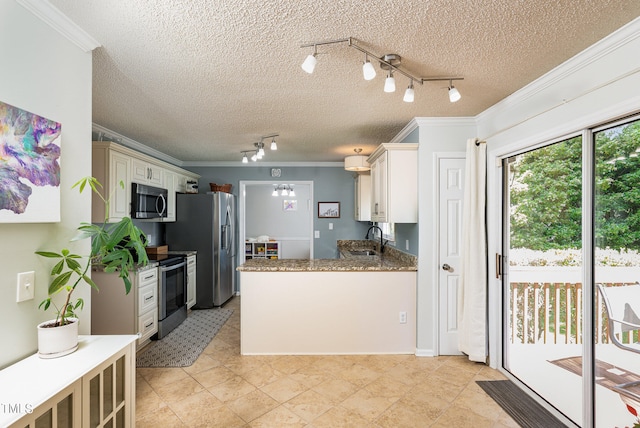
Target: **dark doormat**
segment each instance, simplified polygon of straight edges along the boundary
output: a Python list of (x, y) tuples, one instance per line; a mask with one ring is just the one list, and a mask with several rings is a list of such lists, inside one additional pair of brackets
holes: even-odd
[(476, 383), (508, 413), (521, 427), (528, 428), (565, 428), (565, 425), (512, 382), (508, 380), (501, 380), (497, 381), (477, 381)]

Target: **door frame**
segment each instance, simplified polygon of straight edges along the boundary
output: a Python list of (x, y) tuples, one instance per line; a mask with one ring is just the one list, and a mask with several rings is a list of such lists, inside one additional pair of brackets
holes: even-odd
[(309, 235), (310, 249), (310, 258), (313, 259), (314, 255), (314, 229), (313, 225), (314, 217), (313, 205), (314, 197), (314, 190), (313, 181), (293, 181), (271, 180), (267, 181), (249, 180), (241, 180), (239, 183), (238, 210), (238, 255), (237, 253), (238, 262), (241, 255), (244, 256), (244, 243), (246, 239), (245, 225), (246, 217), (246, 203), (245, 199), (247, 186), (263, 186), (267, 185), (271, 186), (281, 184), (305, 185), (309, 185), (310, 189), (310, 201), (311, 207), (309, 207), (310, 225)]
[(439, 205), (440, 195), (440, 159), (466, 159), (466, 152), (457, 151), (459, 152), (434, 152), (433, 157), (434, 166), (433, 173), (433, 181), (434, 185), (433, 192), (434, 197), (433, 210), (433, 217), (435, 220), (432, 226), (432, 235), (435, 239), (433, 241), (433, 253), (435, 256), (435, 265), (432, 272), (432, 280), (435, 285), (433, 288), (433, 296), (436, 315), (435, 317), (433, 337), (435, 338), (434, 345), (433, 356), (440, 356), (440, 297), (440, 270), (441, 266), (440, 262), (440, 240), (439, 236), (440, 216), (440, 209)]

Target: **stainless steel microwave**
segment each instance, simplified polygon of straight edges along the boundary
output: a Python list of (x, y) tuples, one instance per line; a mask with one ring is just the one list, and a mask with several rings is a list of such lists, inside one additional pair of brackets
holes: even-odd
[(167, 217), (167, 204), (168, 190), (138, 183), (132, 183), (131, 204), (131, 217), (137, 219), (145, 219), (162, 218)]

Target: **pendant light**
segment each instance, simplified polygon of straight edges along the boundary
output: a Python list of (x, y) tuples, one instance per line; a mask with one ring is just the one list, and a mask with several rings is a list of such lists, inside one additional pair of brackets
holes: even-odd
[(354, 149), (355, 155), (347, 156), (344, 162), (344, 169), (348, 171), (354, 171), (359, 172), (371, 170), (369, 164), (367, 161), (368, 156), (360, 155), (362, 150), (361, 148)]

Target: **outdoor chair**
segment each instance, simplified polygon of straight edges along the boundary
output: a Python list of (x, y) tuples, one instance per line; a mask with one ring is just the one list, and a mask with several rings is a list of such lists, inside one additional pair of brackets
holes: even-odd
[[(634, 331), (640, 331), (640, 282), (633, 285), (617, 286), (605, 286), (602, 284), (596, 284), (604, 302), (607, 314), (609, 338), (613, 344), (622, 349), (637, 353), (640, 353), (640, 344), (633, 341)], [(622, 336), (624, 332), (629, 332), (630, 339), (628, 344), (623, 343)]]

